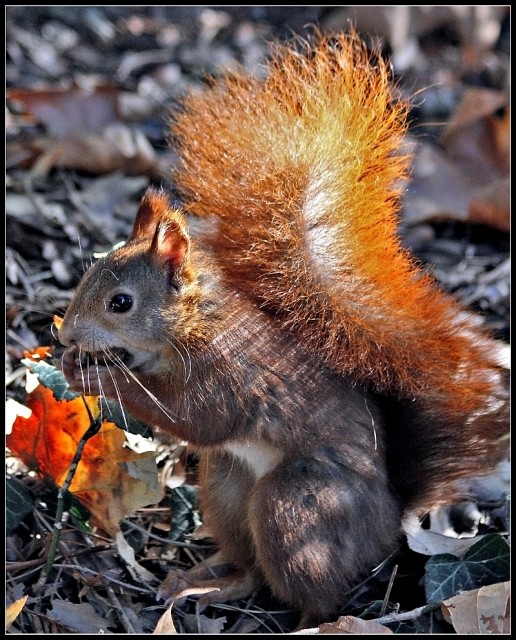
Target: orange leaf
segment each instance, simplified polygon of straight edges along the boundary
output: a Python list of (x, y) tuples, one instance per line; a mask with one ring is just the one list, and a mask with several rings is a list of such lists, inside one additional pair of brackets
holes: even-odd
[[(133, 461), (139, 462), (153, 455), (144, 456), (124, 447), (125, 439), (124, 432), (112, 423), (104, 421), (99, 433), (88, 440), (70, 487), (70, 492), (89, 509), (94, 523), (112, 535), (116, 535), (120, 519), (133, 512), (136, 508), (159, 501), (161, 495), (156, 487), (150, 487), (148, 483), (131, 477), (120, 466)], [(93, 397), (84, 398), (80, 397), (70, 401), (57, 401), (49, 389), (40, 385), (28, 395), (27, 404), (32, 411), (30, 418), (18, 416), (13, 426), (12, 432), (7, 438), (7, 443), (13, 454), (21, 458), (26, 465), (36, 470), (41, 478), (52, 478), (58, 486), (62, 486), (79, 441), (91, 424), (84, 403), (85, 399), (94, 417), (98, 415), (97, 399)]]
[(28, 350), (24, 350), (23, 354), (24, 358), (26, 358), (35, 361), (33, 362), (38, 362), (45, 359), (53, 353), (53, 347), (47, 346), (41, 347), (41, 346), (34, 349)]

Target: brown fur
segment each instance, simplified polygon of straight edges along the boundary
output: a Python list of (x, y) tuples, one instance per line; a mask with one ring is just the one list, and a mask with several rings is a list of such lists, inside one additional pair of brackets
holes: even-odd
[[(401, 492), (414, 507), (450, 499), (451, 481), (490, 464), (507, 445), (500, 440), (507, 430), (507, 378), (498, 365), (497, 348), (477, 322), (439, 289), (433, 280), (416, 267), (412, 258), (402, 247), (396, 233), (399, 183), (406, 177), (408, 160), (397, 152), (406, 127), (407, 104), (393, 100), (387, 63), (376, 57), (374, 67), (364, 46), (353, 34), (334, 38), (320, 37), (315, 48), (278, 47), (264, 82), (238, 74), (215, 82), (208, 92), (188, 98), (173, 123), (173, 138), (182, 164), (175, 177), (192, 214), (217, 218), (217, 233), (209, 239), (226, 281), (267, 309), (311, 352), (321, 355), (330, 368), (379, 392), (405, 400), (412, 420), (400, 429), (401, 453), (395, 455), (406, 476), (397, 475)], [(404, 451), (419, 452), (406, 462)]]
[[(150, 189), (141, 201), (130, 241), (94, 265), (84, 277), (59, 329), (59, 339), (68, 346), (62, 365), (72, 387), (119, 398), (125, 409), (169, 434), (189, 441), (201, 451), (202, 511), (227, 561), (240, 570), (237, 584), (210, 598), (239, 595), (264, 579), (284, 601), (320, 618), (338, 611), (345, 593), (396, 546), (403, 509), (423, 510), (456, 497), (455, 480), (489, 470), (505, 454), (508, 405), (506, 384), (491, 339), (423, 274), (401, 248), (395, 230), (399, 181), (406, 176), (407, 160), (396, 153), (406, 126), (406, 105), (392, 100), (386, 63), (380, 59), (373, 65), (356, 35), (320, 38), (314, 50), (277, 49), (264, 83), (241, 74), (214, 83), (206, 93), (186, 99), (173, 130), (182, 165), (176, 177), (189, 213), (215, 219), (214, 230), (205, 233), (198, 245), (191, 241), (182, 214), (170, 208), (164, 193)], [(169, 596), (192, 578), (174, 576), (165, 582), (163, 593)]]

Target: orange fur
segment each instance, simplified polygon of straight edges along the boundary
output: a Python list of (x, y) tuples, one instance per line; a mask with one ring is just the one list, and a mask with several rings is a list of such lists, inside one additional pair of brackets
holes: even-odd
[[(274, 313), (288, 331), (293, 332), (310, 352), (321, 354), (329, 367), (384, 394), (417, 401), (419, 410), (437, 418), (435, 448), (450, 448), (442, 461), (443, 468), (454, 466), (459, 477), (471, 463), (457, 461), (456, 446), (466, 458), (480, 458), (487, 464), (507, 426), (506, 398), (491, 340), (451, 298), (443, 294), (401, 246), (396, 231), (400, 185), (407, 176), (409, 158), (400, 154), (399, 147), (407, 127), (407, 104), (393, 99), (388, 64), (379, 57), (373, 60), (355, 34), (327, 38), (319, 35), (315, 46), (277, 47), (264, 82), (241, 73), (214, 82), (205, 93), (188, 97), (172, 125), (173, 141), (182, 162), (175, 178), (190, 214), (217, 219), (217, 233), (209, 240), (230, 285), (246, 293), (261, 306)], [(435, 474), (435, 460), (427, 474)]]

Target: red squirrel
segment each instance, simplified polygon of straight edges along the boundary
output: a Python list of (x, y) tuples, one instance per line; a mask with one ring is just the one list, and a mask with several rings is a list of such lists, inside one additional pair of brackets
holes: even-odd
[[(164, 192), (151, 187), (142, 198), (129, 241), (95, 263), (83, 277), (59, 328), (59, 339), (66, 348), (62, 366), (72, 389), (117, 398), (128, 412), (158, 428), (161, 434), (186, 440), (200, 452), (201, 514), (220, 549), (212, 563), (216, 567), (228, 562), (235, 572), (232, 579), (220, 579), (221, 590), (204, 597), (217, 602), (245, 595), (263, 581), (283, 602), (320, 619), (338, 612), (346, 594), (397, 546), (403, 512), (423, 512), (460, 498), (457, 481), (490, 470), (506, 454), (508, 423), (508, 382), (494, 342), (473, 317), (442, 292), (402, 246), (396, 232), (401, 187), (411, 160), (399, 151), (407, 126), (408, 104), (394, 97), (388, 61), (371, 55), (355, 33), (328, 37), (318, 34), (315, 44), (301, 43), (275, 47), (264, 81), (240, 72), (213, 81), (204, 92), (187, 96), (173, 116), (170, 141), (181, 161), (173, 177), (182, 201), (182, 211), (172, 206)], [(162, 587), (164, 596), (203, 577), (198, 569), (191, 574), (171, 574)], [(207, 223), (193, 240), (187, 222), (197, 216)]]

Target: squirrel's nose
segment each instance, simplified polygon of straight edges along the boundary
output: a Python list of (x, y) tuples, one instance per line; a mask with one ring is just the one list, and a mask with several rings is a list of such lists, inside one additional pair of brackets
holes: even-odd
[(73, 331), (73, 327), (69, 327), (71, 325), (63, 320), (58, 328), (57, 335), (59, 341), (63, 346), (68, 347), (75, 344), (75, 339)]

